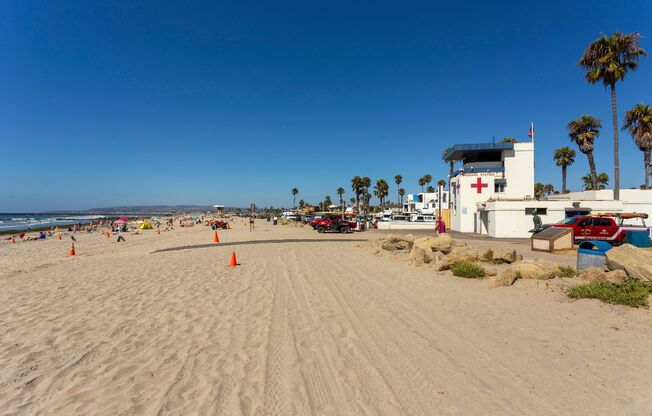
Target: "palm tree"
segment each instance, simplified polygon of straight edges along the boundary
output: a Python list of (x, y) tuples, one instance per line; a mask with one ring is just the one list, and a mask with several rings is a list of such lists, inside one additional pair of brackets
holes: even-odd
[(550, 195), (554, 193), (554, 186), (551, 184), (548, 184), (544, 185), (544, 192), (548, 195)]
[(354, 191), (355, 195), (355, 203), (358, 208), (359, 208), (360, 203), (359, 205), (360, 200), (361, 190), (364, 186), (362, 183), (362, 178), (359, 176), (355, 176), (351, 181), (352, 190)]
[(399, 188), (398, 193), (400, 197), (400, 203), (402, 206), (403, 202), (403, 198), (405, 194), (405, 189), (403, 188)]
[(538, 200), (542, 198), (544, 196), (545, 192), (545, 186), (543, 183), (537, 182), (534, 186), (534, 194), (536, 199)]
[(518, 140), (516, 138), (506, 137), (508, 138), (504, 138), (499, 142), (502, 143), (518, 143)]
[(432, 186), (428, 186), (426, 190), (426, 192), (430, 193), (434, 193), (435, 192), (435, 188)]
[(429, 174), (427, 174), (423, 176), (423, 177), (425, 184), (429, 185), (432, 181), (432, 176)]
[(356, 203), (356, 201), (355, 197), (351, 197), (350, 200), (350, 201), (352, 205)]
[(652, 106), (640, 103), (636, 105), (626, 113), (623, 125), (623, 130), (628, 129), (637, 146), (644, 154), (644, 164), (645, 172), (644, 189), (649, 189), (649, 177), (651, 173), (650, 169), (652, 148)]
[(593, 156), (594, 144), (594, 139), (598, 137), (600, 133), (599, 130), (602, 126), (600, 120), (592, 116), (586, 115), (582, 115), (581, 117), (570, 122), (567, 127), (569, 131), (569, 136), (570, 140), (578, 145), (581, 152), (587, 156), (590, 170), (590, 173), (593, 180), (592, 184), (593, 188), (597, 188), (597, 177), (595, 164)]
[(422, 194), (424, 191), (424, 187), (426, 183), (426, 182), (424, 178), (425, 177), (421, 177), (420, 179), (419, 177), (418, 184), (420, 185), (422, 189)]
[[(401, 184), (403, 179), (401, 175), (397, 174), (396, 176), (395, 174), (394, 180), (398, 188), (399, 186), (400, 188), (400, 184)], [(399, 192), (399, 196), (398, 200), (400, 204), (401, 197), (400, 193)]]
[(340, 187), (338, 189), (337, 187), (336, 193), (338, 194), (339, 198), (340, 205), (342, 209), (342, 213), (344, 210), (344, 201), (342, 196), (345, 192), (344, 188)]
[(299, 208), (302, 209), (305, 207), (305, 201), (302, 199), (300, 199), (299, 204)]
[(332, 203), (331, 197), (328, 194), (323, 201), (324, 209), (324, 210), (328, 209)]
[(584, 190), (597, 190), (604, 189), (608, 186), (609, 178), (606, 173), (602, 172), (602, 173), (598, 174), (596, 178), (597, 185), (593, 187), (593, 179), (590, 174), (588, 175), (582, 176)]
[(383, 207), (385, 198), (389, 193), (389, 186), (387, 182), (383, 179), (378, 179), (374, 188), (374, 195), (379, 198), (380, 202), (380, 206)]
[(297, 188), (292, 188), (291, 193), (293, 196), (293, 208), (296, 208), (296, 196), (299, 192), (299, 189)]
[(567, 193), (567, 167), (573, 164), (576, 153), (574, 150), (566, 146), (555, 150), (553, 156), (557, 166), (560, 166), (562, 169), (562, 193)]
[(628, 71), (637, 69), (639, 57), (647, 55), (645, 50), (639, 47), (640, 34), (636, 33), (626, 34), (616, 32), (610, 36), (603, 34), (589, 45), (583, 54), (579, 63), (586, 70), (585, 79), (592, 84), (602, 81), (603, 85), (610, 86), (612, 118), (614, 138), (614, 199), (619, 200), (620, 181), (619, 162), (619, 149), (616, 100), (616, 83), (623, 80)]

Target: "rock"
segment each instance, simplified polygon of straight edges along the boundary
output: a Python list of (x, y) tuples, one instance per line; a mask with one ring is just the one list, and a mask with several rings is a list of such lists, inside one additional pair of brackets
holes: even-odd
[(617, 284), (621, 284), (627, 281), (628, 277), (626, 273), (622, 270), (606, 271), (600, 268), (590, 268), (579, 271), (579, 277), (582, 281), (590, 283), (596, 282), (600, 282), (604, 283), (607, 282)]
[(541, 259), (538, 259), (534, 261), (528, 260), (515, 262), (506, 269), (499, 273), (492, 286), (495, 287), (512, 285), (517, 279), (525, 279), (546, 280), (554, 278), (556, 269), (554, 265)]
[(629, 277), (625, 271), (621, 270), (614, 270), (606, 273), (607, 281), (608, 281), (615, 284), (622, 284), (629, 280)]
[(436, 270), (440, 270), (439, 267), (440, 263), (446, 258), (446, 255), (440, 252), (435, 252), (427, 253), (426, 251), (426, 259), (425, 257), (426, 262), (434, 266)]
[(414, 244), (418, 246), (423, 248), (427, 252), (429, 251), (434, 252), (443, 252), (445, 255), (451, 251), (453, 240), (448, 234), (442, 234), (436, 237), (432, 236), (418, 238), (414, 240)]
[(492, 287), (510, 286), (518, 279), (518, 275), (515, 270), (510, 268), (502, 271), (494, 280), (492, 284)]
[(426, 254), (425, 250), (421, 247), (415, 245), (415, 246), (412, 247), (409, 258), (409, 264), (416, 266), (420, 266), (426, 263)]
[(494, 251), (493, 256), (494, 262), (499, 264), (501, 263), (505, 263), (509, 264), (513, 263), (519, 259), (516, 250), (502, 249), (498, 249), (500, 250)]
[(413, 245), (413, 239), (410, 239), (409, 236), (389, 236), (386, 240), (382, 242), (381, 247), (383, 250), (390, 251), (406, 251), (411, 249)]
[(460, 261), (466, 261), (473, 262), (478, 261), (480, 257), (480, 253), (474, 248), (468, 246), (460, 247), (455, 246), (451, 250), (444, 258), (440, 260), (437, 266), (437, 271), (448, 270), (453, 263)]
[(613, 248), (606, 252), (606, 265), (608, 269), (612, 271), (617, 270), (622, 270), (627, 274), (629, 278), (633, 278), (646, 283), (652, 283), (652, 251), (644, 250), (629, 244), (625, 244)]
[(596, 282), (606, 282), (607, 280), (606, 271), (600, 268), (588, 268), (579, 271), (579, 279), (585, 282), (591, 283)]

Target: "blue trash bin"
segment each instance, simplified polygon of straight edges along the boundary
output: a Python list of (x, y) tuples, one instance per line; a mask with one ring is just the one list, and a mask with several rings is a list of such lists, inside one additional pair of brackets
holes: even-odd
[(641, 231), (626, 231), (626, 242), (640, 248), (646, 248), (650, 247), (650, 238), (649, 234), (647, 230)]
[(580, 270), (594, 267), (603, 268), (606, 262), (606, 252), (612, 248), (611, 244), (604, 241), (588, 240), (583, 242), (579, 245), (577, 257), (577, 269)]

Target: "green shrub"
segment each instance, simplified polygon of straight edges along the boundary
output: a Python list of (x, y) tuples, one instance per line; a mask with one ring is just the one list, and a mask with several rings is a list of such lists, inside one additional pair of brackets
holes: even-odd
[(451, 270), (453, 275), (466, 278), (483, 278), (486, 274), (484, 268), (477, 264), (470, 262), (463, 261), (459, 261), (451, 265)]
[(650, 288), (636, 279), (629, 279), (626, 283), (618, 285), (606, 282), (595, 282), (583, 284), (570, 288), (567, 295), (572, 298), (585, 298), (598, 299), (611, 304), (620, 304), (635, 307), (648, 307), (648, 296), (650, 293)]
[(559, 266), (556, 273), (555, 273), (557, 277), (566, 278), (570, 278), (575, 277), (579, 274), (578, 273), (573, 267), (569, 266)]

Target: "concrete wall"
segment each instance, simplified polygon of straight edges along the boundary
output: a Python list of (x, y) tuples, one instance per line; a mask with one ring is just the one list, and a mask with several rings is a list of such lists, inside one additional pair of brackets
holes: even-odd
[(401, 222), (378, 222), (378, 229), (387, 230), (433, 230), (434, 233), (435, 226), (434, 223), (423, 223)]

